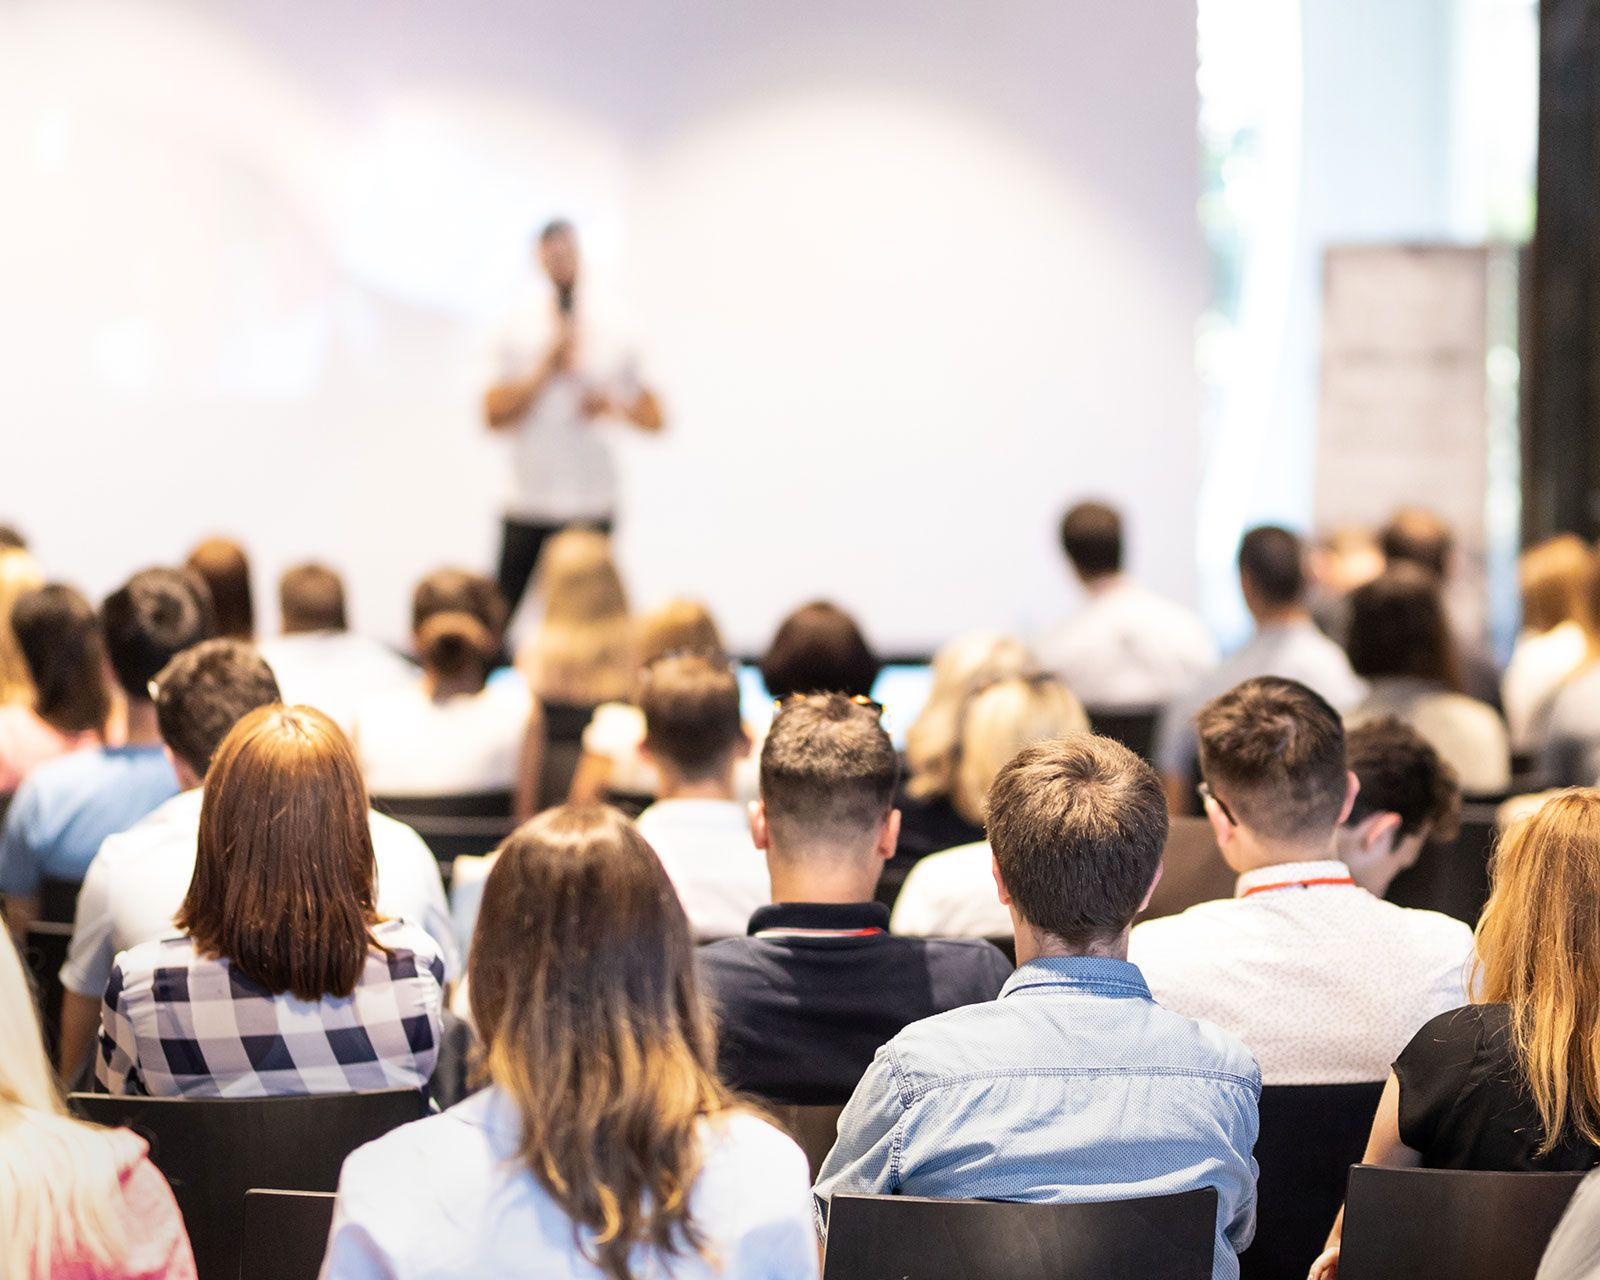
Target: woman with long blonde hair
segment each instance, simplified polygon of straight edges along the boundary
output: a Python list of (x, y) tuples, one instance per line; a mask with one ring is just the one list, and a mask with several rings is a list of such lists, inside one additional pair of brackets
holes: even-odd
[(19, 956), (5, 931), (0, 930), (0, 1275), (7, 1280), (134, 1280), (195, 1277), (195, 1268), (183, 1222), (165, 1179), (148, 1161), (145, 1142), (126, 1130), (100, 1130), (72, 1119), (65, 1110), (44, 1050), (32, 997)]
[[(1576, 789), (1558, 793), (1504, 834), (1493, 858), (1491, 895), (1476, 929), (1475, 1004), (1438, 1016), (1422, 1027), (1396, 1061), (1379, 1105), (1363, 1162), (1391, 1166), (1510, 1171), (1586, 1170), (1600, 1164), (1600, 887), (1600, 790)], [(1313, 1280), (1335, 1280), (1343, 1214), (1312, 1272)]]
[(814, 1280), (818, 1269), (805, 1158), (791, 1140), (736, 1102), (716, 1077), (714, 1031), (696, 980), (689, 924), (659, 861), (638, 831), (614, 809), (564, 805), (529, 822), (507, 839), (489, 879), (470, 957), (470, 1003), (485, 1046), (490, 1087), (441, 1115), (404, 1127), (355, 1152), (344, 1165), (324, 1276), (331, 1280), (431, 1280), (448, 1276), (510, 1276), (772, 1280)]

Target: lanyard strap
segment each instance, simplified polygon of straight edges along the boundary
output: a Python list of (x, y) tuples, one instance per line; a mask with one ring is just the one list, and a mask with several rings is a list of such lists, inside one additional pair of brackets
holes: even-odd
[(792, 928), (771, 928), (758, 931), (754, 936), (760, 938), (800, 937), (805, 938), (857, 938), (881, 935), (887, 932), (883, 929), (876, 926), (856, 929)]
[(1326, 877), (1278, 882), (1253, 886), (1243, 891), (1239, 896), (1243, 898), (1270, 891), (1291, 888), (1304, 888), (1324, 886), (1354, 885), (1353, 879), (1347, 875), (1342, 877)]

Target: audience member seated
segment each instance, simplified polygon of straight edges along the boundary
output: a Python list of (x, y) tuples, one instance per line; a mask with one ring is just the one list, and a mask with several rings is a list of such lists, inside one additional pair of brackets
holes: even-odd
[(795, 694), (830, 692), (869, 698), (882, 666), (854, 618), (837, 606), (825, 601), (816, 601), (794, 610), (781, 622), (760, 663), (761, 674), (768, 693), (777, 703)]
[(697, 987), (689, 928), (659, 862), (638, 832), (613, 809), (564, 806), (543, 814), (510, 837), (491, 873), (471, 962), (471, 1000), (492, 1085), (443, 1114), (403, 1127), (356, 1151), (343, 1165), (324, 1275), (333, 1280), (413, 1280), (441, 1276), (672, 1276), (677, 1280), (815, 1280), (819, 1266), (807, 1210), (805, 1158), (792, 1141), (738, 1103), (716, 1077), (713, 1027)]
[[(1585, 1170), (1600, 1164), (1600, 1049), (1594, 1034), (1600, 984), (1600, 794), (1590, 789), (1561, 792), (1503, 836), (1493, 863), (1493, 888), (1477, 931), (1476, 1002), (1439, 1015), (1420, 1028), (1393, 1063), (1363, 1160), (1369, 1164), (1497, 1171)], [(1343, 1215), (1312, 1275), (1335, 1280)]]
[[(60, 976), (64, 990), (60, 1059), (63, 1076), (70, 1079), (91, 1045), (116, 954), (170, 936), (195, 872), (204, 797), (202, 786), (221, 742), (244, 715), (280, 701), (273, 673), (256, 651), (239, 641), (217, 640), (194, 646), (173, 659), (156, 679), (158, 725), (183, 789), (128, 830), (108, 837), (90, 865), (79, 898), (70, 951)], [(437, 862), (421, 838), (407, 826), (369, 809), (368, 822), (376, 867), (378, 912), (418, 924), (434, 939), (449, 978), (460, 974), (460, 963)]]
[(1083, 502), (1071, 508), (1061, 521), (1061, 547), (1088, 599), (1077, 615), (1039, 640), (1038, 655), (1088, 706), (1099, 709), (1129, 709), (1164, 705), (1217, 664), (1216, 646), (1204, 624), (1192, 612), (1148, 590), (1125, 575), (1122, 519), (1116, 510), (1099, 502)]
[(1381, 574), (1385, 567), (1385, 557), (1374, 532), (1361, 526), (1347, 525), (1336, 528), (1318, 541), (1309, 554), (1308, 607), (1319, 629), (1342, 645), (1348, 630), (1349, 596), (1353, 591)]
[(0, 545), (0, 705), (32, 702), (33, 691), (26, 660), (19, 647), (10, 622), (13, 607), (18, 597), (44, 584), (43, 573), (39, 564), (24, 546)]
[(1175, 813), (1190, 810), (1197, 747), (1193, 719), (1201, 706), (1242, 682), (1260, 676), (1275, 676), (1304, 683), (1342, 712), (1356, 706), (1365, 694), (1365, 686), (1352, 670), (1343, 649), (1317, 628), (1306, 604), (1307, 582), (1300, 538), (1283, 528), (1263, 525), (1246, 533), (1238, 551), (1238, 571), (1242, 595), (1255, 624), (1255, 634), (1248, 643), (1168, 705), (1158, 728), (1155, 753)]
[(1461, 796), (1455, 773), (1424, 738), (1408, 725), (1390, 716), (1364, 722), (1346, 733), (1347, 766), (1360, 785), (1350, 812), (1337, 831), (1335, 849), (1356, 884), (1378, 897), (1385, 897), (1395, 877), (1415, 864), (1427, 843), (1453, 841), (1459, 829)]
[(1566, 785), (1590, 786), (1600, 780), (1600, 564), (1589, 580), (1588, 616), (1595, 618), (1582, 662), (1552, 697), (1548, 717), (1539, 732), (1535, 766), (1540, 783), (1550, 788)]
[(1395, 1055), (1426, 1020), (1464, 1000), (1473, 939), (1465, 924), (1440, 914), (1397, 907), (1360, 888), (1335, 850), (1336, 829), (1350, 814), (1359, 783), (1347, 770), (1345, 733), (1335, 709), (1304, 685), (1274, 677), (1250, 680), (1203, 707), (1198, 718), (1205, 809), (1224, 859), (1239, 875), (1235, 898), (1199, 904), (1176, 916), (1144, 922), (1133, 931), (1129, 954), (1164, 1007), (1218, 1024), (1244, 1041), (1256, 1055), (1265, 1084), (1294, 1085), (1382, 1081)]
[(1523, 624), (1502, 679), (1502, 699), (1513, 751), (1531, 755), (1540, 745), (1554, 699), (1565, 682), (1580, 669), (1588, 657), (1591, 633), (1596, 629), (1590, 602), (1591, 583), (1596, 571), (1596, 556), (1588, 544), (1573, 534), (1564, 534), (1527, 549), (1518, 560)]
[[(383, 797), (441, 796), (517, 791), (530, 808), (537, 793), (541, 731), (526, 682), (512, 675), (493, 680), (489, 678), (501, 646), (505, 611), (496, 586), (488, 578), (446, 569), (421, 581), (414, 594), (414, 649), (423, 667), (420, 676), (368, 700), (359, 709), (354, 737), (370, 792)], [(456, 596), (456, 607), (436, 607)]]
[(72, 587), (50, 584), (21, 594), (11, 609), (11, 628), (28, 670), (32, 691), (31, 701), (0, 703), (0, 795), (10, 795), (33, 769), (44, 762), (102, 741), (110, 713), (104, 641), (93, 607)]
[(0, 837), (0, 893), (5, 895), (7, 917), (17, 937), (37, 915), (40, 886), (46, 878), (78, 883), (105, 837), (126, 829), (178, 791), (177, 778), (162, 745), (149, 683), (175, 654), (207, 637), (212, 612), (203, 587), (190, 575), (170, 569), (152, 569), (138, 573), (104, 602), (99, 615), (110, 666), (126, 702), (127, 737), (123, 744), (75, 752), (39, 766), (20, 787), (8, 810)]
[(249, 713), (224, 737), (206, 774), (194, 873), (170, 937), (136, 946), (116, 957), (105, 994), (96, 1080), (110, 1093), (203, 1097), (319, 1094), (426, 1085), (437, 1059), (445, 975), (443, 956), (429, 935), (413, 923), (379, 917), (375, 904), (376, 871), (363, 782), (352, 746), (333, 722), (315, 709), (267, 706)]
[(961, 737), (971, 702), (994, 683), (1037, 669), (1032, 653), (1019, 639), (996, 632), (973, 632), (950, 641), (935, 654), (931, 667), (932, 680), (928, 700), (905, 734), (907, 775), (896, 803), (901, 813), (900, 839), (889, 869), (902, 879), (918, 861), (932, 853), (982, 840), (981, 793), (964, 795), (957, 806), (958, 764), (962, 755)]
[(953, 791), (959, 811), (971, 817), (977, 840), (924, 858), (910, 872), (894, 905), (892, 928), (897, 935), (997, 938), (1010, 936), (1011, 914), (995, 892), (990, 845), (983, 839), (983, 825), (990, 788), (1005, 764), (1028, 745), (1088, 730), (1085, 710), (1071, 692), (1054, 677), (1012, 677), (1004, 679), (978, 694), (967, 709), (954, 768)]
[(881, 1048), (839, 1121), (839, 1139), (824, 1163), (814, 1190), (821, 1229), (833, 1194), (863, 1193), (1053, 1202), (1127, 1199), (1215, 1187), (1218, 1205), (1213, 1277), (1237, 1277), (1237, 1255), (1253, 1237), (1260, 1077), (1247, 1049), (1229, 1034), (1159, 1006), (1127, 954), (1128, 929), (1154, 889), (1169, 825), (1162, 787), (1153, 770), (1121, 745), (1086, 733), (1027, 748), (999, 773), (987, 803), (996, 885), (1012, 916), (1019, 966), (996, 999), (909, 1025)]
[(638, 671), (634, 655), (634, 631), (623, 586), (607, 535), (585, 528), (570, 528), (554, 536), (544, 547), (536, 574), (536, 595), (543, 612), (533, 641), (516, 660), (536, 698), (542, 723), (541, 781), (535, 803), (519, 805), (519, 817), (564, 801), (570, 792), (582, 751), (583, 734), (599, 705), (628, 698)]
[(255, 622), (250, 564), (244, 548), (236, 541), (223, 537), (213, 537), (200, 542), (189, 555), (185, 567), (202, 581), (208, 589), (214, 609), (214, 633), (217, 637), (235, 639), (250, 643), (254, 642)]
[(32, 994), (23, 965), (9, 938), (0, 930), (0, 1224), (0, 1276), (15, 1280), (191, 1280), (196, 1274), (185, 1226), (165, 1177), (148, 1161), (145, 1141), (125, 1129), (108, 1130), (81, 1123), (68, 1116), (45, 1053)]
[(1510, 746), (1504, 722), (1494, 708), (1461, 693), (1456, 651), (1435, 579), (1411, 565), (1401, 564), (1353, 593), (1347, 647), (1352, 666), (1368, 683), (1368, 695), (1347, 715), (1352, 725), (1377, 716), (1392, 715), (1411, 725), (1432, 744), (1457, 775), (1463, 790), (1472, 795), (1501, 795), (1510, 787)]
[(910, 1023), (959, 1006), (995, 1000), (1012, 966), (987, 942), (954, 940), (928, 941), (890, 937), (888, 908), (872, 899), (885, 861), (894, 850), (899, 817), (893, 806), (899, 759), (875, 709), (837, 694), (820, 694), (788, 701), (772, 724), (761, 758), (761, 798), (750, 819), (756, 845), (764, 849), (771, 878), (771, 902), (751, 914), (746, 935), (714, 944), (700, 952), (701, 974), (720, 1011), (722, 1078), (734, 1088), (785, 1104), (844, 1104), (880, 1046)]
[(262, 641), (259, 649), (273, 670), (287, 704), (313, 706), (334, 720), (346, 733), (353, 733), (357, 711), (372, 695), (414, 682), (416, 667), (380, 641), (348, 630), (345, 587), (337, 572), (323, 565), (308, 562), (286, 570), (280, 580), (279, 595), (282, 636)]
[(647, 724), (645, 747), (661, 778), (660, 798), (639, 816), (637, 827), (665, 866), (697, 938), (723, 938), (742, 933), (754, 909), (770, 900), (766, 865), (753, 842), (747, 808), (734, 799), (733, 778), (736, 760), (749, 752), (750, 742), (741, 725), (739, 687), (733, 670), (722, 657), (688, 654), (662, 657), (642, 674), (639, 699)]

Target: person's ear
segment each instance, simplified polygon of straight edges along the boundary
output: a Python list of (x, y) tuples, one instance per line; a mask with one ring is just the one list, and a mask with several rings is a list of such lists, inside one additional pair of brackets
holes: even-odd
[(891, 809), (880, 825), (875, 850), (876, 856), (885, 861), (891, 859), (896, 852), (901, 825), (901, 812), (897, 809)]
[(1152, 880), (1143, 897), (1136, 915), (1141, 914), (1147, 909), (1164, 875), (1164, 861), (1158, 863)]
[(770, 831), (763, 801), (759, 800), (749, 802), (748, 811), (749, 823), (751, 838), (755, 848), (765, 852), (770, 846)]
[(1358, 776), (1352, 771), (1347, 771), (1346, 780), (1346, 791), (1343, 803), (1336, 825), (1343, 825), (1350, 815), (1355, 800), (1360, 790), (1360, 782)]
[(1219, 849), (1226, 849), (1233, 841), (1237, 832), (1236, 824), (1230, 821), (1222, 811), (1220, 806), (1214, 799), (1208, 798), (1203, 801), (1204, 815), (1210, 824)]
[(991, 870), (1000, 904), (1009, 907), (1011, 903), (1011, 896), (1005, 884), (996, 858), (991, 853)]
[(734, 759), (743, 760), (750, 756), (753, 746), (753, 740), (748, 730), (742, 726), (734, 749)]

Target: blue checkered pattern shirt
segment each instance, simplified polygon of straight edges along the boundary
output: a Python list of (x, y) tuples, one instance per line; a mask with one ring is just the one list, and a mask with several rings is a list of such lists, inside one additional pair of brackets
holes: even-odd
[(1137, 967), (1123, 961), (1094, 957), (1050, 957), (1024, 964), (1007, 980), (998, 999), (915, 1022), (880, 1049), (841, 1118), (837, 1143), (826, 1159), (814, 1190), (821, 1230), (830, 1196), (839, 1192), (1038, 1202), (1087, 1202), (1143, 1198), (1213, 1186), (1219, 1195), (1213, 1280), (1235, 1280), (1238, 1260), (1254, 1233), (1259, 1072), (1248, 1050), (1225, 1031), (1165, 1010), (1155, 1003)]
[(96, 1073), (99, 1084), (110, 1093), (164, 1096), (235, 1097), (337, 1093), (400, 1087), (423, 1088), (433, 1073), (440, 1035), (444, 965), (437, 943), (416, 925), (392, 919), (376, 926), (373, 933), (389, 952), (372, 949), (353, 995), (306, 1002), (286, 993), (275, 995), (234, 969), (226, 959), (201, 955), (188, 937), (174, 937), (137, 946), (117, 957), (105, 997)]

